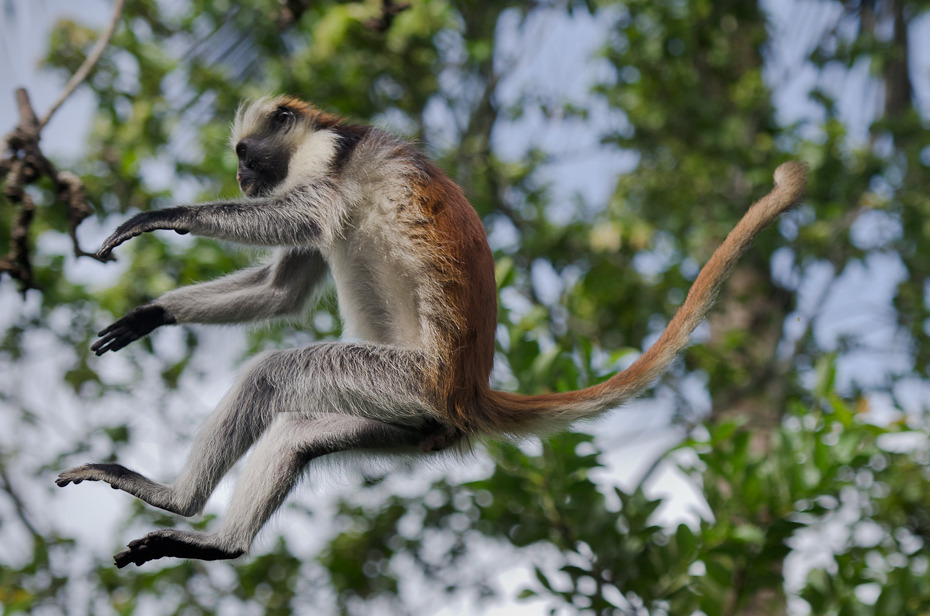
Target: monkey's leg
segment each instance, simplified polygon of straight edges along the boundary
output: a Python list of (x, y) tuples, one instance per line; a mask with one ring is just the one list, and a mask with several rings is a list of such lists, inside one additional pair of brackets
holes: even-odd
[(278, 416), (256, 445), (236, 486), (225, 521), (219, 531), (210, 534), (191, 531), (169, 530), (156, 531), (130, 543), (127, 549), (115, 555), (115, 563), (121, 568), (131, 563), (138, 565), (163, 557), (195, 558), (205, 560), (230, 559), (238, 557), (248, 550), (257, 532), (280, 506), (297, 481), (308, 461), (326, 454), (351, 449), (395, 449), (412, 452), (424, 436), (420, 433), (357, 417), (336, 416), (311, 419), (302, 414), (285, 413)]
[(258, 356), (252, 363), (238, 383), (223, 399), (201, 428), (193, 444), (191, 453), (179, 479), (172, 485), (157, 483), (118, 464), (87, 464), (62, 472), (55, 481), (61, 487), (86, 481), (103, 481), (142, 500), (151, 505), (180, 515), (189, 516), (199, 513), (222, 478), (231, 467), (248, 449), (262, 433), (274, 415), (273, 399), (273, 385), (267, 372), (262, 369), (262, 356)]

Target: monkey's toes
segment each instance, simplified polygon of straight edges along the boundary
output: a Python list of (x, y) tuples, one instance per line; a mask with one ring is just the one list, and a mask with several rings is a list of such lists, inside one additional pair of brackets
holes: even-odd
[(160, 558), (166, 555), (157, 551), (158, 541), (153, 541), (151, 535), (148, 535), (143, 538), (131, 541), (128, 545), (126, 550), (121, 551), (114, 555), (114, 562), (118, 568), (122, 568), (131, 563), (140, 566), (146, 562)]
[(90, 465), (82, 465), (84, 466), (77, 467), (61, 472), (55, 480), (55, 483), (60, 487), (64, 487), (72, 483), (76, 485), (79, 484), (86, 479), (93, 480), (93, 479), (88, 473)]
[(61, 472), (55, 482), (59, 487), (63, 487), (71, 483), (78, 484), (84, 481), (103, 481), (109, 483), (114, 489), (118, 489), (116, 483), (125, 478), (134, 477), (142, 477), (118, 464), (110, 463), (90, 463)]

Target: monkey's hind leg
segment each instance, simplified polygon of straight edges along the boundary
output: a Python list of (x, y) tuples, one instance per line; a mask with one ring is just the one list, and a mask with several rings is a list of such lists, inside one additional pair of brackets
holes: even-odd
[(336, 415), (312, 418), (296, 413), (282, 413), (276, 418), (256, 444), (236, 485), (224, 523), (218, 531), (210, 534), (189, 531), (165, 530), (156, 531), (129, 543), (127, 549), (115, 555), (116, 566), (123, 567), (131, 563), (138, 565), (164, 557), (190, 558), (206, 560), (233, 559), (246, 552), (260, 529), (281, 505), (299, 478), (306, 465), (313, 459), (334, 452), (359, 449), (415, 452), (424, 436), (422, 432), (400, 428), (364, 418)]
[(170, 485), (157, 483), (118, 464), (87, 464), (62, 472), (55, 481), (60, 488), (85, 481), (103, 481), (118, 489), (137, 497), (155, 507), (183, 516), (192, 516), (200, 512), (223, 476), (263, 432), (274, 414), (271, 402), (273, 388), (266, 372), (261, 369), (262, 356), (258, 356), (247, 369), (235, 387), (226, 395), (198, 432), (189, 457), (177, 481)]

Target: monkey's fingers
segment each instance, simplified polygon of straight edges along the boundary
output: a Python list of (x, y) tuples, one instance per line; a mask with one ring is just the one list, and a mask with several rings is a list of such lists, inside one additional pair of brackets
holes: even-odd
[(98, 333), (99, 339), (91, 345), (90, 349), (99, 355), (107, 350), (106, 347), (119, 335), (111, 329)]
[(154, 229), (147, 228), (134, 222), (137, 219), (133, 219), (120, 227), (104, 241), (100, 249), (96, 253), (98, 258), (108, 258), (113, 249), (125, 242), (146, 232)]
[(117, 322), (99, 334), (101, 338), (92, 344), (90, 348), (98, 356), (108, 351), (118, 351), (142, 336), (136, 332), (129, 326)]
[(98, 333), (99, 339), (90, 347), (98, 356), (109, 350), (116, 351), (148, 334), (155, 329), (163, 325), (176, 323), (177, 319), (162, 307), (156, 304), (147, 304), (136, 308)]
[(142, 234), (139, 231), (138, 233), (126, 234), (114, 234), (106, 239), (99, 250), (97, 251), (96, 256), (101, 259), (110, 258), (112, 250), (132, 237)]
[(96, 336), (103, 336), (110, 333), (118, 328), (122, 326), (123, 319), (119, 319), (102, 330), (98, 331)]

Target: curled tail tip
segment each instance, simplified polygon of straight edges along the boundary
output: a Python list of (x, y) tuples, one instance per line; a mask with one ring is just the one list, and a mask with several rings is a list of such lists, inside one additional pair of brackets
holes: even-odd
[(779, 166), (774, 173), (774, 179), (777, 189), (789, 191), (792, 193), (792, 202), (797, 201), (801, 196), (804, 190), (807, 179), (808, 166), (804, 163), (799, 161), (789, 161)]

